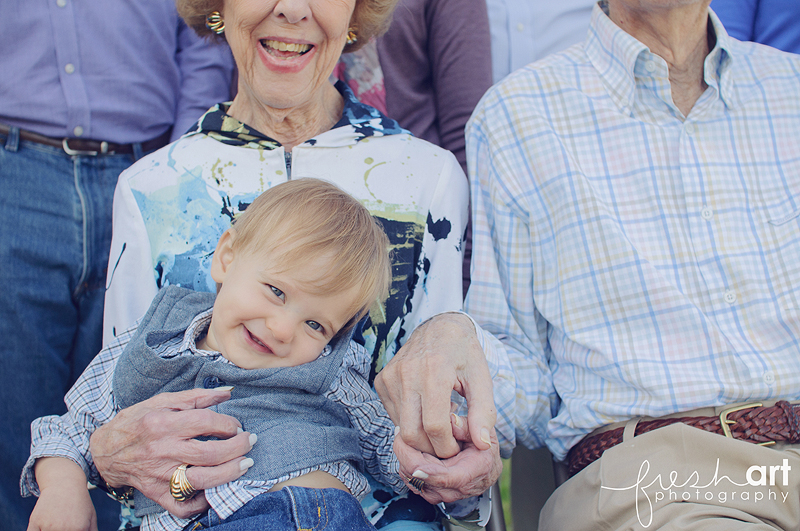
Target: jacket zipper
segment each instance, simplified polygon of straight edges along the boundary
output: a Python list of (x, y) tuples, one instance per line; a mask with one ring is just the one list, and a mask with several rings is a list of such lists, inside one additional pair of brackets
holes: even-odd
[(289, 180), (291, 180), (292, 158), (291, 152), (289, 151), (285, 151), (284, 155), (287, 174), (288, 181)]

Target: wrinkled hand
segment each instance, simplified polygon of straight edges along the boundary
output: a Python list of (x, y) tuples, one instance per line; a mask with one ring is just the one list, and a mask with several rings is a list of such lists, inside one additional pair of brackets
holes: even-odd
[[(497, 481), (502, 471), (502, 462), (500, 458), (498, 441), (493, 428), (490, 435), (491, 447), (485, 450), (478, 449), (470, 438), (466, 419), (453, 416), (459, 422), (460, 426), (453, 424), (453, 433), (456, 439), (463, 442), (463, 449), (453, 457), (445, 459), (439, 459), (427, 453), (419, 452), (404, 442), (402, 429), (395, 439), (394, 450), (400, 464), (400, 475), (411, 489), (431, 503), (450, 502), (481, 494)], [(424, 489), (420, 491), (413, 487), (407, 478), (411, 477), (416, 473), (425, 483)]]
[(375, 387), (393, 422), (402, 429), (403, 442), (417, 450), (443, 458), (455, 457), (461, 449), (451, 428), (450, 415), (451, 389), (466, 397), (470, 430), (467, 438), (471, 443), (474, 451), (488, 450), (496, 418), (490, 373), (472, 322), (463, 314), (447, 313), (438, 315), (417, 328), (409, 339), (376, 378)]
[[(252, 448), (249, 432), (237, 433), (242, 427), (235, 418), (204, 409), (230, 399), (230, 390), (193, 389), (176, 393), (163, 393), (121, 411), (111, 422), (97, 430), (91, 437), (90, 446), (92, 457), (102, 477), (112, 486), (133, 486), (176, 516), (186, 518), (209, 507), (202, 490), (224, 484), (241, 476), (253, 462), (242, 457)], [(187, 472), (187, 478), (198, 493), (193, 499), (183, 502), (176, 502), (169, 492), (169, 481), (174, 471), (182, 463), (193, 465)], [(200, 441), (195, 438), (204, 435), (216, 437), (220, 440)]]

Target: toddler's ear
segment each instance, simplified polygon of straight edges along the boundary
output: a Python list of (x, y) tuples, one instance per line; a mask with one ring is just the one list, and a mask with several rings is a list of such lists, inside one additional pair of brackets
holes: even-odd
[(224, 282), (224, 279), (235, 257), (235, 252), (233, 248), (233, 244), (236, 234), (232, 227), (224, 232), (219, 241), (213, 255), (210, 272), (212, 277), (218, 286)]

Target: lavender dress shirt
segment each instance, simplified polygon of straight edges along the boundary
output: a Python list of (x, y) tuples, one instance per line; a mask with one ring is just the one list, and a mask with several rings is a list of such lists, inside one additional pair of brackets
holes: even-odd
[(179, 19), (173, 0), (151, 0), (94, 2), (86, 0), (4, 0), (0, 27), (0, 109), (0, 122), (52, 137), (81, 137), (120, 143), (142, 142), (159, 136), (173, 126), (173, 140), (185, 132), (212, 104), (229, 98), (233, 61), (227, 45), (213, 45), (199, 38)]

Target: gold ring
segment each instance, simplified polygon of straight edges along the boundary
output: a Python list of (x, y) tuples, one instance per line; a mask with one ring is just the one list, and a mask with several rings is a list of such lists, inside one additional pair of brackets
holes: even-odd
[(186, 475), (186, 471), (189, 465), (185, 464), (181, 464), (172, 475), (170, 482), (170, 491), (173, 498), (179, 502), (183, 502), (192, 499), (197, 491), (190, 483)]
[(410, 476), (406, 476), (406, 480), (419, 492), (423, 492), (425, 487), (425, 483), (422, 479)]

